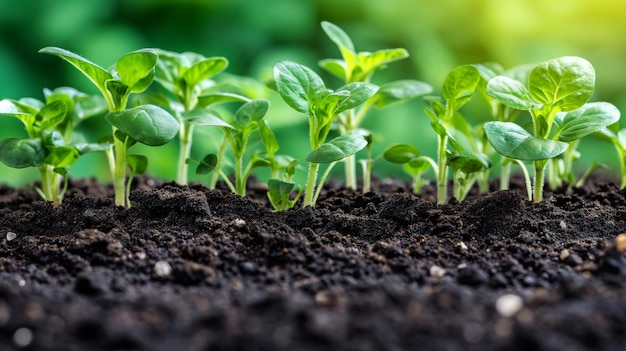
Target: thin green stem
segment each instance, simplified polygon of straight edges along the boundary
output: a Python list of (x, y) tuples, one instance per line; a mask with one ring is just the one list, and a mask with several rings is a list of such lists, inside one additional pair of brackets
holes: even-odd
[(319, 167), (319, 163), (310, 162), (305, 191), (305, 196), (303, 206), (315, 206), (315, 200), (314, 195), (316, 187), (316, 180)]
[(180, 136), (179, 145), (180, 146), (179, 153), (178, 163), (177, 178), (177, 183), (181, 185), (185, 185), (188, 183), (187, 160), (190, 156), (191, 146), (191, 142), (193, 130), (193, 125), (185, 122), (180, 122), (179, 138)]
[(320, 179), (320, 181), (316, 188), (315, 193), (313, 200), (314, 205), (317, 201), (322, 189), (324, 184), (332, 169), (335, 166), (336, 162), (331, 162), (328, 166)]
[(517, 163), (520, 167), (523, 173), (523, 174), (525, 181), (528, 199), (531, 200), (533, 197), (533, 189), (529, 173), (524, 163), (520, 160), (514, 159), (516, 160), (512, 160)]
[(114, 140), (115, 162), (114, 183), (115, 201), (115, 205), (118, 206), (130, 207), (130, 203), (126, 189), (127, 161), (126, 159), (127, 155), (127, 147), (126, 143), (116, 138)]
[[(500, 180), (500, 190), (508, 190), (510, 185), (510, 184), (511, 162), (507, 162), (505, 165), (504, 162), (503, 162), (501, 167)], [(505, 160), (504, 156), (502, 159)]]
[(546, 163), (546, 160), (540, 160), (534, 162), (535, 170), (535, 177), (533, 193), (533, 200), (536, 204), (543, 200), (543, 194), (544, 176)]
[(438, 134), (438, 161), (437, 184), (437, 204), (443, 204), (446, 202), (447, 194), (447, 179), (448, 177), (446, 157), (446, 148), (448, 139), (447, 135), (442, 136)]

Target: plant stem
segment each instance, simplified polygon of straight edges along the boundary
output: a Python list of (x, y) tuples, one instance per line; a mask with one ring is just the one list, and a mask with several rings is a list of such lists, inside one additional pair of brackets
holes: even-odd
[(444, 136), (438, 135), (438, 161), (437, 184), (437, 204), (443, 204), (446, 202), (447, 194), (447, 168), (448, 170), (446, 159), (446, 147), (448, 139), (447, 135)]
[[(115, 206), (122, 206), (130, 208), (130, 203), (126, 189), (127, 155), (127, 150), (126, 143), (116, 138), (114, 140), (115, 164), (114, 178)], [(112, 134), (115, 135), (115, 130)]]
[(509, 162), (505, 164), (502, 164), (501, 168), (500, 181), (500, 190), (508, 190), (510, 185), (510, 184), (511, 162)]
[(58, 174), (54, 172), (54, 166), (45, 164), (41, 166), (40, 165), (39, 169), (41, 177), (42, 187), (41, 194), (44, 200), (53, 202), (53, 206), (56, 207), (60, 206), (61, 201), (59, 193), (59, 181)]
[(180, 146), (178, 162), (177, 179), (177, 183), (180, 185), (187, 185), (188, 181), (188, 177), (187, 166), (186, 160), (189, 158), (191, 149), (191, 142), (193, 130), (193, 125), (185, 122), (181, 122), (179, 134), (180, 138), (179, 144)]
[(536, 204), (543, 200), (543, 190), (544, 178), (545, 168), (547, 161), (545, 160), (539, 160), (534, 162), (535, 170), (535, 176), (533, 196), (533, 200)]
[[(356, 190), (357, 186), (356, 181), (356, 170), (355, 155), (352, 155), (345, 157), (344, 161), (345, 167), (345, 173), (346, 187), (350, 189)], [(341, 134), (344, 135), (353, 131), (356, 126), (354, 123), (354, 111), (353, 109), (345, 111), (345, 117)]]
[(309, 169), (307, 179), (307, 184), (305, 190), (305, 196), (303, 206), (314, 206), (315, 202), (314, 196), (315, 190), (316, 180), (319, 167), (319, 163), (309, 162)]
[(244, 197), (246, 189), (245, 179), (243, 171), (243, 155), (235, 155), (235, 176), (236, 188), (236, 192), (239, 196)]
[(317, 187), (316, 186), (315, 194), (313, 200), (313, 204), (315, 204), (316, 203), (327, 178), (335, 164), (336, 164), (336, 161), (330, 163), (323, 174)]

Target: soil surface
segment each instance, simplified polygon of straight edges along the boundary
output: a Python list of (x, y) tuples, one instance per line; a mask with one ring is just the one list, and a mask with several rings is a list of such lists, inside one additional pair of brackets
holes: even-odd
[(74, 181), (62, 206), (55, 209), (30, 190), (0, 187), (0, 351), (13, 350), (408, 350), (626, 350), (626, 236), (618, 235), (626, 231), (626, 193), (611, 183), (590, 183), (584, 187), (545, 193), (544, 203), (528, 203), (520, 186), (438, 206), (429, 187), (419, 197), (411, 194), (407, 183), (377, 182), (375, 192), (363, 193), (329, 185), (314, 208), (297, 208), (284, 212), (272, 212), (261, 184), (252, 183), (247, 198), (241, 198), (223, 189), (210, 190), (200, 185), (182, 186), (141, 177), (131, 194), (132, 209), (115, 208), (110, 188), (90, 180)]

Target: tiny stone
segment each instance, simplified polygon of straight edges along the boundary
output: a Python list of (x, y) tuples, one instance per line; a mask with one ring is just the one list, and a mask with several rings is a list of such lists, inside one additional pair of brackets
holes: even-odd
[(6, 236), (7, 241), (11, 241), (15, 239), (17, 236), (17, 234), (13, 232), (8, 232), (7, 231)]
[(26, 281), (24, 279), (20, 279), (18, 280), (18, 284), (20, 287), (24, 287), (26, 285)]
[(457, 242), (457, 246), (461, 248), (463, 250), (468, 250), (468, 249), (467, 245), (463, 242), (459, 242), (458, 244)]
[(21, 348), (26, 347), (32, 343), (33, 339), (33, 334), (31, 330), (23, 327), (16, 330), (13, 335), (13, 340), (16, 345)]
[(137, 252), (136, 255), (138, 259), (143, 260), (146, 258), (146, 253), (144, 252)]
[(155, 264), (154, 268), (155, 272), (158, 276), (163, 277), (167, 276), (171, 274), (172, 268), (170, 264), (166, 261), (159, 261)]
[(514, 294), (505, 294), (497, 299), (496, 304), (496, 310), (504, 317), (510, 317), (514, 315), (521, 310), (523, 306), (523, 302), (522, 298)]
[(626, 252), (626, 234), (622, 233), (623, 234), (620, 234), (616, 237), (615, 242), (616, 251), (621, 254), (625, 252)]
[(441, 278), (442, 277), (446, 274), (446, 270), (443, 268), (436, 265), (432, 265), (429, 271), (431, 277), (437, 278)]
[(559, 258), (561, 261), (565, 261), (570, 255), (570, 254), (569, 250), (565, 249), (564, 249), (560, 252), (559, 257)]
[(559, 224), (562, 230), (563, 228), (563, 230), (567, 229), (567, 225), (565, 221), (561, 220)]
[(246, 225), (246, 221), (240, 218), (238, 218), (234, 220), (233, 223), (235, 226), (240, 228), (245, 226)]

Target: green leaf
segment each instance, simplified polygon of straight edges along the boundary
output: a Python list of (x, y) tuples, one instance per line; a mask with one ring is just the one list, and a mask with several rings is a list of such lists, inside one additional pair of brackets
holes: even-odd
[(290, 199), (291, 192), (295, 186), (295, 184), (291, 182), (273, 178), (268, 180), (268, 191), (267, 195), (271, 203), (276, 210), (285, 210), (294, 206), (295, 201)]
[(318, 62), (318, 65), (322, 68), (344, 81), (346, 80), (346, 66), (345, 61), (337, 59), (323, 59)]
[(152, 105), (140, 105), (140, 106), (122, 111), (109, 113), (105, 117), (106, 120), (122, 132), (134, 139), (144, 144), (151, 146), (163, 145), (173, 139), (178, 131), (179, 124), (175, 118), (166, 111), (159, 107)]
[(73, 164), (77, 161), (80, 155), (77, 149), (71, 146), (57, 146), (48, 148), (49, 152), (43, 163), (54, 166), (56, 168), (64, 168), (68, 167)]
[(472, 98), (474, 92), (481, 78), (480, 73), (476, 67), (472, 65), (463, 65), (455, 68), (445, 78), (443, 86), (443, 97), (452, 107), (454, 111), (459, 109)]
[(557, 130), (558, 140), (568, 142), (580, 139), (585, 136), (601, 130), (606, 127), (620, 120), (620, 111), (612, 104), (605, 102), (592, 102), (584, 105), (580, 108), (571, 112), (559, 113), (555, 119), (560, 129)]
[(108, 143), (81, 143), (77, 144), (72, 145), (79, 153), (81, 155), (92, 152), (106, 151), (112, 147), (112, 144)]
[(183, 113), (182, 116), (183, 120), (188, 123), (194, 125), (208, 126), (223, 127), (234, 129), (234, 127), (229, 124), (216, 115), (212, 113), (205, 109), (194, 109)]
[(0, 161), (13, 168), (37, 167), (43, 164), (47, 152), (40, 139), (26, 139), (8, 138), (0, 141)]
[(595, 71), (591, 63), (582, 58), (578, 57), (567, 56), (545, 62), (538, 65), (531, 71), (529, 79), (529, 90), (533, 100), (548, 105), (559, 108), (560, 111), (572, 111), (577, 109), (583, 105), (591, 96), (593, 92), (595, 84)]
[(61, 123), (67, 117), (68, 107), (65, 101), (58, 100), (50, 103), (46, 105), (40, 110), (35, 119), (37, 124), (44, 129), (51, 129)]
[(269, 125), (269, 121), (263, 120), (259, 125), (259, 132), (263, 143), (266, 149), (269, 156), (273, 158), (275, 153), (279, 150), (279, 145), (275, 135), (272, 131)]
[(338, 26), (330, 22), (326, 21), (322, 21), (321, 26), (323, 30), (326, 34), (340, 49), (342, 48), (351, 52), (355, 52), (354, 46), (350, 38), (345, 31), (344, 31)]
[(112, 79), (112, 75), (104, 69), (90, 61), (72, 52), (56, 47), (45, 47), (38, 52), (57, 56), (65, 60), (71, 64), (84, 74), (89, 79), (90, 79), (103, 94), (106, 92), (105, 83), (108, 80)]
[(314, 72), (305, 66), (289, 61), (281, 61), (276, 64), (273, 71), (277, 89), (279, 93), (287, 104), (297, 111), (308, 115), (311, 113), (311, 109), (326, 90), (323, 80)]
[(184, 73), (182, 78), (185, 80), (188, 86), (193, 87), (205, 80), (221, 72), (227, 68), (228, 64), (228, 60), (223, 57), (211, 57), (195, 63), (188, 69)]
[(207, 174), (211, 172), (216, 168), (218, 159), (216, 155), (214, 154), (208, 154), (202, 159), (196, 169), (196, 174), (201, 175)]
[(148, 158), (143, 155), (132, 154), (127, 156), (127, 165), (132, 175), (136, 175), (143, 174), (147, 171), (148, 163)]
[(217, 92), (215, 93), (211, 93), (199, 96), (198, 99), (197, 107), (207, 107), (215, 104), (229, 102), (245, 102), (252, 101), (248, 98), (238, 94), (223, 92)]
[(423, 95), (431, 93), (433, 90), (429, 84), (415, 80), (398, 80), (381, 86), (380, 88), (373, 97), (375, 100), (374, 106), (378, 108), (386, 107), (395, 103), (401, 102), (413, 99)]
[(378, 89), (378, 86), (368, 83), (356, 82), (354, 83), (350, 83), (338, 89), (334, 94), (341, 94), (342, 98), (337, 103), (335, 110), (335, 114), (358, 107), (374, 95)]
[(451, 169), (455, 172), (461, 172), (467, 174), (478, 172), (482, 171), (491, 167), (490, 163), (485, 157), (481, 157), (478, 155), (472, 155), (461, 153), (452, 153), (447, 156), (447, 162)]
[(105, 86), (108, 96), (110, 96), (114, 104), (119, 108), (127, 95), (131, 93), (128, 86), (120, 80), (112, 79), (105, 82)]
[(267, 112), (269, 108), (269, 101), (264, 99), (256, 99), (249, 102), (245, 103), (237, 110), (235, 114), (234, 119), (235, 124), (241, 128), (245, 128), (249, 126), (253, 123), (258, 123), (264, 117)]
[(398, 144), (389, 146), (384, 152), (383, 157), (388, 161), (394, 163), (404, 164), (420, 156), (420, 152), (415, 146), (407, 144)]
[(155, 74), (155, 67), (157, 63), (158, 56), (155, 50), (151, 49), (142, 49), (127, 54), (123, 56), (117, 61), (116, 66), (117, 73), (123, 83), (128, 86), (131, 92), (137, 93), (145, 91), (151, 84)]
[(346, 157), (354, 154), (367, 146), (367, 142), (362, 135), (355, 133), (350, 133), (337, 137), (329, 142), (324, 144), (309, 154), (306, 158), (307, 162), (318, 163), (328, 163), (340, 160)]
[(408, 57), (409, 55), (407, 50), (402, 48), (395, 48), (393, 49), (385, 49), (376, 51), (372, 53), (368, 52), (359, 52), (357, 57), (358, 67), (360, 72), (355, 69), (354, 76), (351, 80), (355, 81), (367, 81), (369, 78), (376, 70), (384, 68), (387, 63), (397, 61)]
[(526, 161), (535, 161), (553, 158), (565, 152), (568, 147), (568, 143), (554, 140), (537, 138), (532, 135), (520, 126), (511, 122), (501, 122), (496, 121), (485, 123), (484, 128), (487, 137), (490, 143), (498, 153), (506, 157)]
[(525, 111), (541, 108), (542, 105), (534, 101), (527, 87), (522, 83), (514, 79), (504, 76), (498, 76), (488, 81), (486, 91), (489, 96), (503, 104), (519, 110), (527, 110)]

